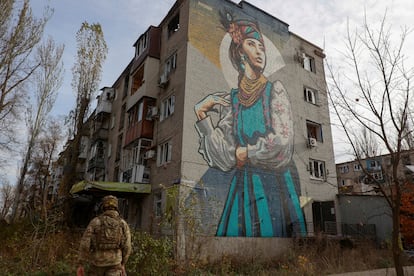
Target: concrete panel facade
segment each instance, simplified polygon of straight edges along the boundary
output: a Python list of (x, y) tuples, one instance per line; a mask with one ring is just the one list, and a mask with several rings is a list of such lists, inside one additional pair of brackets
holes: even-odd
[[(108, 140), (108, 166), (105, 170), (107, 181), (123, 181), (122, 176), (126, 170), (138, 164), (150, 169), (151, 195), (128, 195), (128, 222), (136, 228), (152, 232), (175, 235), (180, 259), (196, 254), (201, 258), (215, 260), (227, 255), (255, 258), (259, 255), (274, 257), (291, 245), (288, 237), (308, 236), (314, 233), (312, 202), (334, 202), (337, 191), (335, 167), (323, 62), (324, 56), (322, 49), (290, 32), (288, 24), (243, 1), (239, 4), (226, 0), (178, 0), (156, 29), (159, 56), (136, 56), (113, 85), (115, 96), (112, 102), (111, 121)], [(128, 130), (128, 110), (136, 108), (138, 117), (147, 118), (137, 104), (145, 96), (154, 100), (159, 114), (152, 119), (154, 133), (149, 146), (136, 149), (142, 140), (138, 137), (124, 146), (125, 134)], [(153, 151), (154, 157), (145, 157), (145, 151)], [(132, 89), (134, 76), (137, 89)], [(134, 150), (139, 150), (134, 158), (128, 158), (134, 154)], [(143, 83), (140, 77), (143, 68)]]
[[(229, 1), (204, 0), (200, 1), (190, 1), (189, 31), (188, 35), (183, 133), (181, 185), (195, 189), (192, 193), (185, 191), (185, 195), (196, 194), (198, 203), (207, 206), (200, 216), (202, 225), (210, 225), (206, 234), (222, 236), (276, 236), (306, 235), (308, 226), (313, 228), (312, 201), (334, 201), (337, 190), (335, 182), (336, 178), (323, 63), (323, 54), (320, 48), (289, 32), (287, 24), (244, 2), (238, 6)], [(234, 40), (228, 26), (222, 25), (226, 20), (244, 32), (248, 26), (263, 43), (265, 60), (263, 72), (265, 79), (279, 91), (271, 95), (270, 107), (273, 121), (269, 135), (264, 133), (251, 135), (245, 145), (249, 157), (248, 164), (238, 168), (235, 150), (243, 142), (240, 137), (247, 133), (236, 133), (234, 126), (240, 119), (236, 105), (237, 96), (231, 97), (232, 90), (235, 96), (240, 90), (239, 80), (244, 76), (231, 62), (229, 51)], [(306, 121), (317, 122), (323, 133), (317, 147), (309, 147)], [(215, 103), (207, 113), (206, 125), (196, 115), (197, 109), (208, 97), (212, 98), (218, 95), (225, 104)], [(248, 112), (248, 108), (241, 107), (251, 117), (245, 120), (243, 127), (252, 127), (251, 132), (260, 127), (263, 113)], [(323, 163), (323, 176), (311, 177), (309, 160), (317, 160)], [(297, 56), (306, 53), (313, 58), (313, 71), (305, 70)], [(304, 100), (304, 86), (317, 91), (317, 101), (313, 104)], [(269, 149), (280, 152), (270, 158)], [(258, 203), (263, 198), (264, 204)], [(236, 177), (238, 173), (245, 176)]]

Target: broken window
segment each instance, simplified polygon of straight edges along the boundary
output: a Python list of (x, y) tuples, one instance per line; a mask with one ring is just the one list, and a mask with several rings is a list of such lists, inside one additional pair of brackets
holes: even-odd
[(173, 34), (178, 31), (180, 27), (179, 22), (179, 14), (178, 14), (172, 18), (168, 24), (168, 37), (169, 37)]
[(309, 164), (309, 169), (311, 178), (317, 179), (321, 179), (321, 180), (325, 179), (325, 162), (323, 161), (316, 160), (310, 159)]
[(303, 54), (303, 68), (308, 71), (311, 72), (316, 72), (315, 67), (315, 62), (314, 58), (304, 53)]

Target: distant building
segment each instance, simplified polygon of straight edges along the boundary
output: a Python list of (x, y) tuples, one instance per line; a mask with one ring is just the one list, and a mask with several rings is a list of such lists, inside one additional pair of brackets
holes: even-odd
[[(180, 257), (194, 254), (195, 242), (205, 244), (200, 255), (218, 258), (225, 254), (255, 256), (263, 251), (269, 258), (286, 248), (287, 239), (247, 239), (243, 237), (278, 237), (309, 236), (318, 231), (336, 233), (336, 176), (324, 70), (324, 54), (322, 49), (290, 32), (287, 24), (243, 0), (239, 4), (226, 0), (178, 0), (158, 26), (150, 26), (134, 43), (135, 55), (111, 87), (104, 87), (97, 99), (97, 106), (89, 121), (89, 135), (85, 135), (85, 163), (79, 169), (84, 179), (72, 187), (72, 193), (79, 204), (74, 213), (95, 212), (94, 205), (104, 194), (113, 193), (120, 197), (122, 213), (132, 227), (155, 233), (175, 235)], [(192, 229), (188, 224), (190, 220), (194, 222)]]
[[(386, 193), (391, 192), (394, 187), (391, 180), (392, 164), (390, 155), (379, 156), (337, 164), (337, 172), (339, 196), (339, 211), (341, 215), (342, 231), (343, 235), (357, 235), (375, 236), (377, 241), (388, 241), (391, 239), (392, 227), (392, 213), (389, 205), (380, 190), (380, 184)], [(398, 168), (398, 176), (403, 184), (401, 187), (401, 200), (400, 219), (401, 235), (403, 239), (403, 245), (407, 248), (412, 248), (414, 245), (414, 236), (412, 233), (412, 227), (414, 224), (414, 211), (412, 198), (414, 198), (413, 178), (414, 174), (413, 164), (414, 158), (414, 150), (402, 151)]]
[[(380, 195), (381, 193), (377, 184), (377, 183), (384, 184), (388, 187), (389, 174), (391, 176), (391, 168), (392, 164), (390, 155), (383, 155), (367, 158), (359, 161), (357, 160), (336, 164), (336, 171), (338, 186), (338, 190), (340, 194), (369, 195)], [(410, 182), (413, 178), (413, 172), (410, 168), (414, 162), (414, 150), (408, 151), (403, 151), (401, 155), (400, 162), (398, 166), (398, 175), (403, 179), (405, 179)]]

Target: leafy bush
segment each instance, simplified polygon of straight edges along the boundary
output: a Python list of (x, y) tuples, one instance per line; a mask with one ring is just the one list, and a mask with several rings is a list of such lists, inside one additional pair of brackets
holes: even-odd
[(167, 237), (155, 238), (146, 232), (132, 232), (132, 254), (129, 259), (126, 268), (128, 275), (164, 275), (173, 270), (174, 266), (173, 247), (173, 242)]

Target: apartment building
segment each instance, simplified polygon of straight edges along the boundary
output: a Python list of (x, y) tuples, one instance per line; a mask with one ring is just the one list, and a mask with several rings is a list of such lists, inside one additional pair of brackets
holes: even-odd
[[(121, 198), (121, 210), (132, 227), (149, 231), (176, 235), (181, 256), (188, 256), (194, 236), (208, 239), (209, 248), (203, 254), (218, 257), (217, 251), (233, 253), (243, 247), (253, 256), (259, 251), (270, 253), (284, 248), (286, 239), (244, 239), (244, 237), (285, 237), (313, 235), (315, 231), (336, 232), (335, 196), (337, 192), (335, 167), (325, 79), (323, 49), (290, 32), (288, 24), (245, 1), (237, 3), (227, 0), (178, 0), (158, 26), (150, 26), (134, 43), (135, 55), (111, 87), (104, 87), (101, 91), (91, 122), (85, 180), (71, 188), (76, 198), (85, 195), (98, 197), (111, 192)], [(188, 220), (195, 222), (190, 230)]]
[[(380, 189), (380, 185), (385, 193), (391, 193), (395, 187), (392, 181), (392, 167), (393, 163), (390, 155), (388, 154), (363, 159), (340, 163), (336, 165), (338, 186), (338, 213), (340, 213), (342, 228), (342, 234), (349, 236), (364, 236), (367, 238), (375, 238), (377, 242), (382, 242), (390, 239), (392, 232), (392, 211), (386, 199)], [(398, 164), (397, 171), (398, 182), (401, 186), (400, 225), (403, 238), (403, 246), (409, 248), (413, 246), (414, 237), (412, 233), (413, 217), (413, 203), (412, 199), (414, 194), (414, 165), (413, 167), (414, 154), (414, 150), (406, 150), (401, 152), (400, 160)]]
[[(362, 160), (357, 160), (336, 164), (338, 189), (340, 194), (369, 195), (382, 195), (377, 184), (384, 184), (384, 187), (389, 187), (390, 185), (389, 181), (392, 170), (392, 162), (389, 154), (372, 157), (369, 157)], [(414, 160), (414, 152), (411, 150), (407, 150), (402, 152), (398, 168), (398, 176), (408, 181), (412, 181), (414, 168), (412, 164)]]

